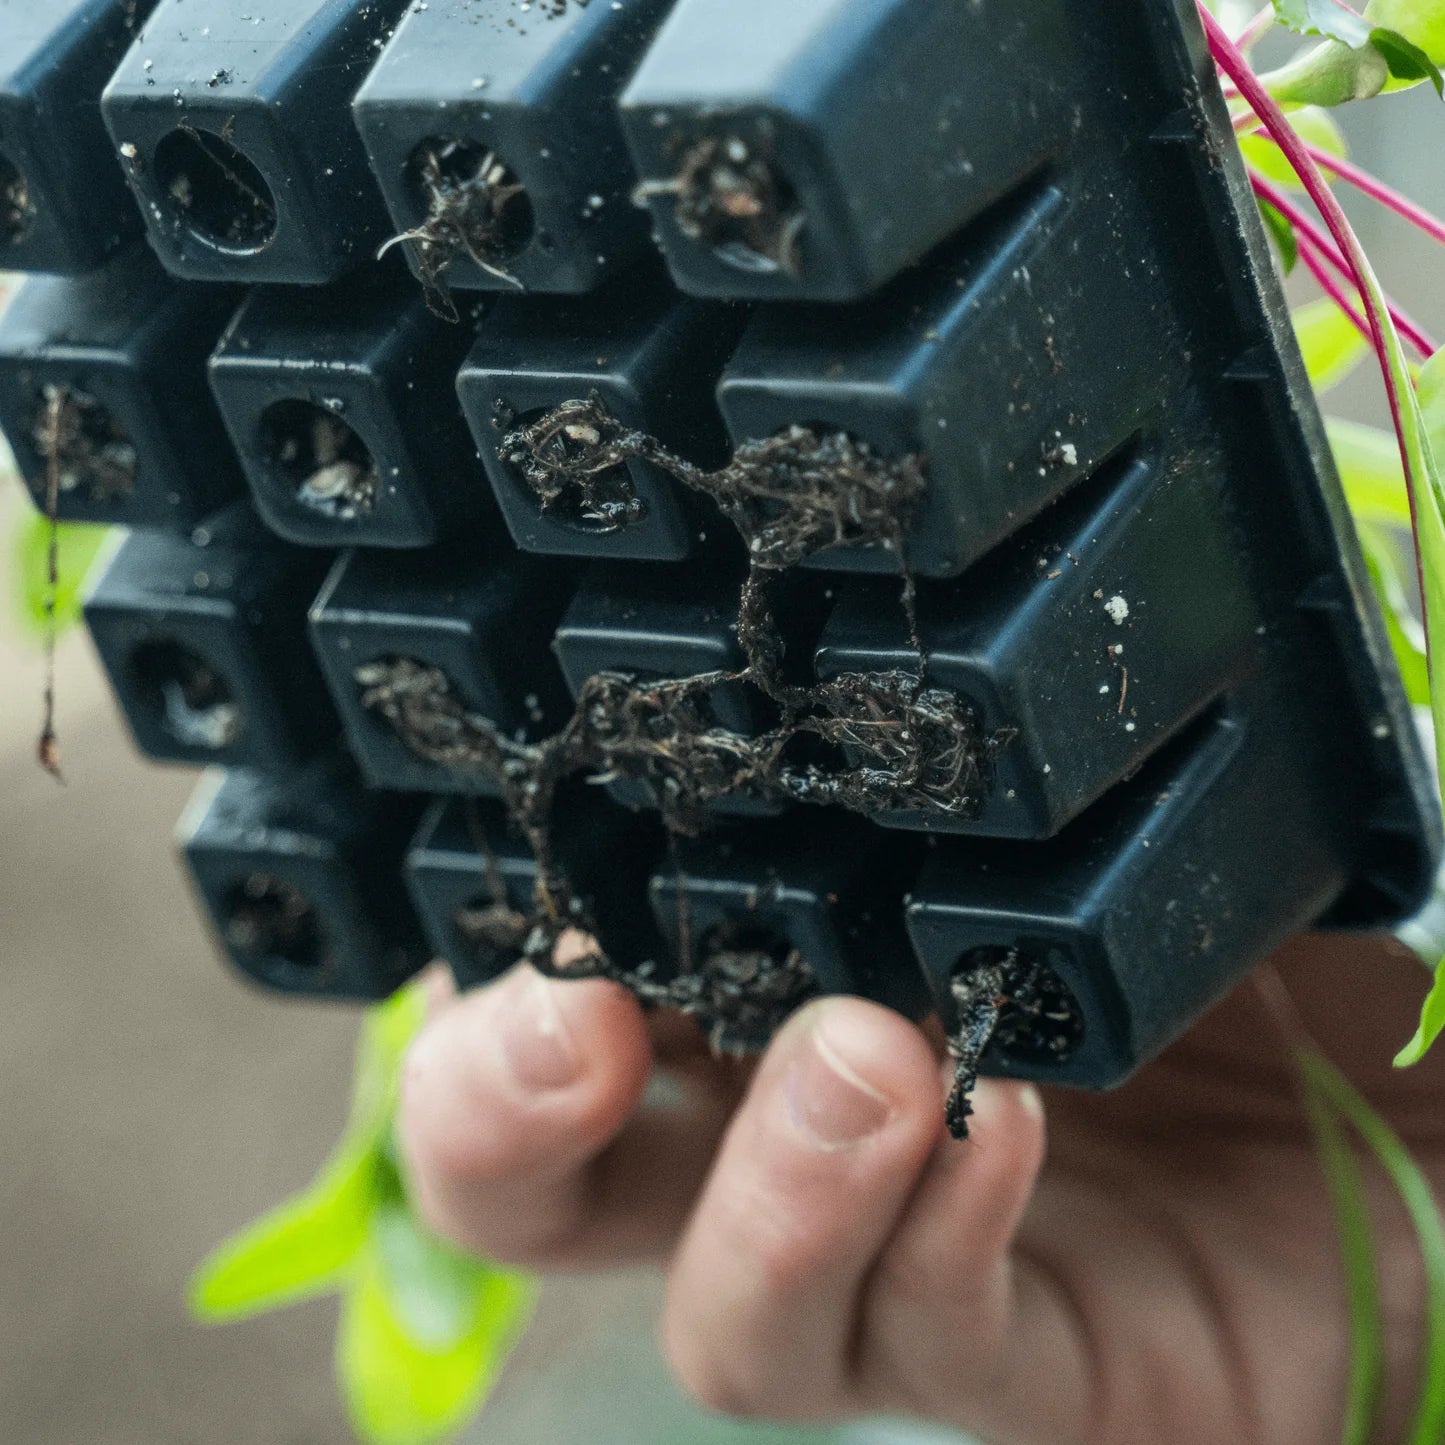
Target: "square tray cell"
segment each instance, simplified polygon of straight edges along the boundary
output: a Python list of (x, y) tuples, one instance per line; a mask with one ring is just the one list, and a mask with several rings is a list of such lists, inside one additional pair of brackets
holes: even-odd
[(180, 284), (165, 275), (146, 251), (135, 249), (87, 278), (33, 277), (24, 283), (0, 319), (0, 421), (33, 502), (45, 511), (54, 468), (57, 515), (61, 520), (188, 530), (245, 489), (219, 415), (200, 374), (237, 301), (234, 291)]
[(245, 771), (207, 774), (180, 825), (181, 850), (201, 901), (226, 956), (242, 975), (268, 988), (294, 994), (363, 1001), (382, 1000), (425, 965), (429, 956), (401, 878), (401, 853), (418, 811), (415, 802), (362, 792), (343, 765), (322, 762), (299, 774), (277, 778)]

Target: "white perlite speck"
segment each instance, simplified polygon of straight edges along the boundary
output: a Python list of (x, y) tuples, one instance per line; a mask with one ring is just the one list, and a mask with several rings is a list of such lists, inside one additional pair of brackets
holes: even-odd
[(1114, 595), (1104, 602), (1104, 609), (1116, 626), (1122, 626), (1130, 614), (1130, 608), (1128, 603), (1122, 595)]

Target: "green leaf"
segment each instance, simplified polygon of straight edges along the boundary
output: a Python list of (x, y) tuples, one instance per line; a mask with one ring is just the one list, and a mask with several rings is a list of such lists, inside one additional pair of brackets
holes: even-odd
[(391, 1129), (402, 1063), (407, 1051), (426, 1018), (426, 997), (422, 984), (413, 982), (399, 989), (390, 999), (367, 1010), (357, 1043), (351, 1110), (344, 1142), (348, 1144), (380, 1147)]
[(1371, 27), (1363, 17), (1338, 0), (1272, 0), (1277, 21), (1299, 34), (1317, 36), (1336, 40), (1357, 50), (1369, 42)]
[(1412, 523), (1398, 440), (1394, 433), (1335, 418), (1327, 418), (1327, 433), (1349, 505), (1358, 520), (1382, 525), (1409, 529)]
[(1420, 1022), (1413, 1038), (1396, 1056), (1394, 1063), (1397, 1068), (1413, 1067), (1423, 1059), (1445, 1029), (1445, 958), (1436, 965), (1433, 986), (1422, 1007)]
[[(1292, 189), (1303, 189), (1299, 177), (1274, 140), (1263, 134), (1246, 133), (1239, 138), (1239, 144), (1251, 169), (1278, 185)], [(1348, 159), (1348, 146), (1342, 131), (1329, 112), (1317, 106), (1304, 106), (1290, 113), (1290, 121), (1299, 135), (1307, 143), (1341, 159)]]
[(1257, 198), (1257, 203), (1267, 229), (1279, 254), (1285, 275), (1291, 274), (1298, 262), (1299, 250), (1293, 226), (1287, 218), (1270, 202), (1262, 198)]
[(1371, 350), (1370, 344), (1350, 318), (1330, 298), (1326, 297), (1295, 309), (1292, 313), (1293, 323), (1309, 377), (1317, 393), (1323, 394), (1347, 379)]
[(469, 1422), (485, 1399), (531, 1312), (535, 1288), (528, 1278), (461, 1258), (424, 1235), (403, 1208), (378, 1210), (353, 1283), (344, 1297), (336, 1358), (338, 1376), (353, 1428), (370, 1445), (428, 1445), (449, 1439)]
[(1302, 1070), (1306, 1107), (1320, 1162), (1327, 1179), (1345, 1277), (1350, 1338), (1350, 1367), (1347, 1382), (1345, 1422), (1341, 1445), (1369, 1445), (1384, 1378), (1384, 1325), (1369, 1206), (1363, 1172), (1327, 1096), (1310, 1071)]
[(1423, 52), (1428, 59), (1438, 64), (1445, 63), (1445, 0), (1371, 0), (1364, 12), (1364, 17), (1372, 26), (1396, 33)]
[[(40, 637), (45, 631), (50, 529), (48, 518), (31, 511), (21, 519), (14, 533), (14, 573), (18, 586), (19, 611), (23, 626)], [(107, 527), (65, 523), (58, 526), (56, 624), (61, 632), (80, 621), (87, 575), (110, 534)]]
[(1318, 1054), (1302, 1051), (1296, 1057), (1309, 1083), (1352, 1126), (1381, 1165), (1408, 1214), (1417, 1237), (1424, 1265), (1426, 1293), (1423, 1361), (1416, 1406), (1407, 1441), (1409, 1445), (1438, 1445), (1445, 1436), (1445, 1224), (1428, 1180), (1414, 1160), (1407, 1147), (1334, 1066)]
[(214, 1251), (193, 1276), (188, 1299), (193, 1313), (210, 1323), (241, 1319), (336, 1290), (366, 1241), (368, 1221), (375, 1205), (377, 1160), (368, 1152), (350, 1149), (338, 1154), (310, 1188), (238, 1232)]
[(1439, 96), (1445, 99), (1445, 76), (1426, 52), (1398, 33), (1384, 28), (1378, 28), (1371, 32), (1371, 44), (1385, 58), (1391, 78), (1410, 84), (1430, 79)]

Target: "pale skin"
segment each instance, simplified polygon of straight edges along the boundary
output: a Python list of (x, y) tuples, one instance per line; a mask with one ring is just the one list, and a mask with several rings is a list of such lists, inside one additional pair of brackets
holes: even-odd
[[(662, 1343), (680, 1383), (709, 1408), (754, 1419), (825, 1421), (893, 1411), (965, 1428), (994, 1445), (1324, 1445), (1339, 1440), (1347, 1362), (1345, 1301), (1329, 1204), (1280, 1033), (1258, 990), (1247, 983), (1121, 1092), (1093, 1097), (990, 1081), (978, 1089), (972, 1140), (958, 1145), (943, 1132), (944, 1067), (925, 1032), (886, 1010), (852, 998), (819, 1001), (791, 1020), (754, 1071), (713, 1061), (685, 1022), (643, 1011), (612, 983), (551, 982), (521, 967), (493, 986), (458, 999), (438, 980), (433, 1017), (408, 1058), (401, 1138), (418, 1205), (437, 1231), (468, 1249), (543, 1271), (572, 1272), (654, 1260), (668, 1272)], [(1392, 1053), (1411, 1032), (1427, 975), (1392, 942), (1309, 936), (1292, 941), (1273, 963), (1306, 1028), (1403, 1135), (1439, 1189), (1445, 1186), (1445, 1051), (1409, 1073), (1390, 1069)], [(1408, 1224), (1382, 1180), (1373, 1176), (1390, 1382), (1378, 1439), (1398, 1440), (1409, 1418), (1421, 1325), (1421, 1265)], [(641, 1097), (654, 1068), (685, 1085), (684, 1103), (663, 1107)]]

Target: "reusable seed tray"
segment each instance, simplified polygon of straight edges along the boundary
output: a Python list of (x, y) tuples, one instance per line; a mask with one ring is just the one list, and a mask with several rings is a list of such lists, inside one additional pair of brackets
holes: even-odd
[(139, 747), (154, 760), (216, 765), (182, 825), (184, 853), (224, 950), (243, 974), (286, 992), (376, 999), (440, 954), (469, 987), (526, 956), (545, 969), (569, 929), (596, 940), (565, 973), (604, 976), (696, 1017), (717, 1049), (753, 1051), (807, 998), (853, 992), (945, 1023), (960, 1064), (950, 1123), (962, 1130), (977, 1068), (1092, 1088), (1117, 1085), (1297, 928), (1386, 926), (1424, 900), (1440, 853), (1435, 803), (1199, 27), (1187, 0), (619, 0), (271, 1), (260, 15), (172, 0), (0, 6), (0, 239), (8, 266), (67, 274), (31, 280), (0, 325), (0, 415), (33, 499), (64, 516), (133, 526), (92, 593), (87, 617)]

